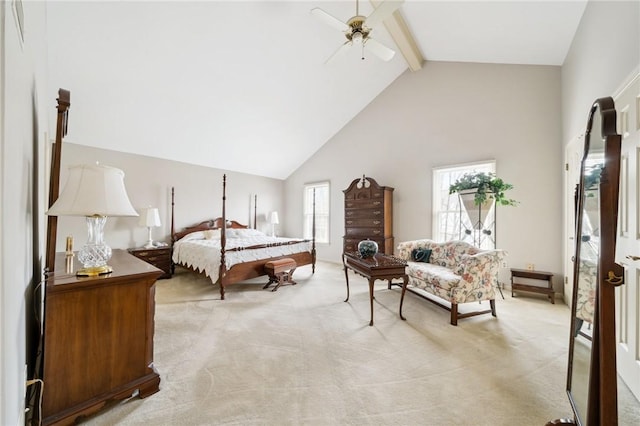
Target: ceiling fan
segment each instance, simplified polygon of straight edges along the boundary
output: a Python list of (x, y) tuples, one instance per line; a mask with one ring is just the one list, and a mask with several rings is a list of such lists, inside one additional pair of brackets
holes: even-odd
[(364, 49), (366, 49), (380, 58), (385, 61), (390, 61), (395, 54), (395, 51), (374, 39), (370, 37), (373, 26), (383, 21), (393, 14), (401, 5), (404, 0), (385, 0), (367, 17), (359, 15), (359, 0), (356, 0), (356, 15), (345, 22), (343, 22), (319, 8), (312, 9), (311, 13), (327, 24), (344, 32), (347, 41), (335, 52), (327, 59), (325, 63), (329, 63), (348, 50), (354, 45), (360, 45), (362, 48), (362, 58), (364, 61)]

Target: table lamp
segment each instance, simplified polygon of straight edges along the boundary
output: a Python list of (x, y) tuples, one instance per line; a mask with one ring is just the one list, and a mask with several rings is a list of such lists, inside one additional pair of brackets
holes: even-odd
[(276, 225), (280, 224), (279, 223), (278, 211), (272, 211), (270, 217), (270, 222), (272, 226), (272, 236), (275, 237), (276, 235), (275, 231)]
[(95, 165), (77, 165), (69, 167), (69, 176), (62, 193), (46, 214), (56, 216), (85, 216), (88, 230), (88, 242), (78, 251), (78, 260), (83, 264), (84, 268), (77, 271), (76, 276), (96, 276), (110, 273), (114, 270), (107, 263), (112, 254), (112, 250), (104, 241), (104, 227), (108, 216), (139, 216), (132, 206), (127, 195), (124, 183), (124, 172), (116, 168), (97, 164)]
[(148, 239), (144, 247), (148, 249), (154, 247), (152, 236), (152, 228), (161, 226), (161, 223), (158, 209), (156, 208), (149, 207), (142, 212), (139, 222), (140, 226), (144, 226), (148, 228)]

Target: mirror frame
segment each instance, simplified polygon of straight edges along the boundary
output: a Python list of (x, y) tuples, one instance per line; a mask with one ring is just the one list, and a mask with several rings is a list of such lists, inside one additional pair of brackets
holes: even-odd
[[(615, 104), (611, 97), (597, 99), (590, 109), (585, 136), (584, 155), (582, 161), (580, 179), (576, 196), (577, 205), (575, 211), (576, 221), (574, 269), (567, 381), (567, 393), (574, 415), (573, 422), (565, 419), (553, 421), (547, 424), (608, 425), (617, 425), (617, 383), (616, 360), (615, 299), (615, 287), (624, 283), (624, 268), (615, 262), (615, 255), (618, 215), (618, 204), (620, 173), (621, 136), (617, 133)], [(574, 347), (576, 320), (576, 302), (578, 289), (580, 258), (580, 246), (582, 241), (585, 191), (585, 163), (589, 152), (591, 136), (603, 138), (604, 142), (604, 166), (600, 175), (599, 192), (599, 217), (600, 241), (597, 262), (597, 274), (591, 352), (588, 383), (588, 392), (586, 412), (578, 412), (571, 390), (574, 356)], [(600, 114), (601, 129), (592, 129), (595, 114)]]

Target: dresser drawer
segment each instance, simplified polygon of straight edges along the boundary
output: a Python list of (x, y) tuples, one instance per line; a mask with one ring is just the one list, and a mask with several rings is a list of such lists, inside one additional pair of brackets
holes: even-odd
[(168, 254), (148, 254), (150, 255), (146, 255), (136, 256), (150, 263), (154, 264), (165, 261), (169, 262), (169, 258)]
[(383, 238), (384, 236), (384, 231), (382, 227), (377, 228), (365, 227), (353, 227), (345, 229), (345, 237), (354, 236), (364, 236), (368, 237), (372, 239), (376, 237)]
[(375, 218), (380, 219), (384, 218), (384, 211), (382, 207), (378, 208), (354, 209), (353, 208), (349, 209), (349, 208), (345, 209), (345, 219), (370, 218)]
[(345, 225), (347, 228), (352, 227), (365, 227), (380, 228), (384, 225), (384, 221), (380, 218), (359, 218), (353, 219), (345, 218)]
[(345, 200), (364, 200), (369, 199), (384, 198), (384, 190), (381, 188), (365, 188), (363, 189), (357, 189), (345, 195)]
[(370, 209), (382, 208), (384, 205), (384, 201), (381, 197), (380, 199), (371, 199), (345, 200), (345, 209), (365, 209), (372, 208)]
[(170, 256), (170, 248), (160, 248), (158, 249), (134, 249), (130, 250), (130, 253), (137, 257), (142, 259), (146, 259), (162, 257), (166, 257)]
[[(344, 237), (343, 252), (358, 252), (358, 245), (360, 241), (368, 239), (366, 237), (360, 238), (350, 238)], [(385, 238), (368, 238), (370, 239), (378, 244), (378, 251), (383, 253), (385, 248)]]

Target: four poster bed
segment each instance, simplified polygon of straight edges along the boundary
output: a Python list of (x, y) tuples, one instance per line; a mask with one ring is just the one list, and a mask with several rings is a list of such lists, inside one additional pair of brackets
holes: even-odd
[(215, 219), (207, 220), (186, 228), (179, 232), (175, 232), (175, 204), (174, 191), (172, 187), (171, 219), (172, 262), (206, 275), (211, 278), (212, 283), (220, 285), (221, 300), (225, 300), (225, 287), (234, 283), (261, 276), (268, 275), (263, 268), (267, 262), (287, 257), (295, 260), (297, 266), (312, 265), (312, 273), (315, 272), (316, 251), (315, 246), (315, 199), (313, 204), (312, 239), (297, 239), (268, 236), (255, 228), (257, 222), (256, 209), (254, 204), (253, 229), (234, 221), (226, 219), (226, 174), (223, 179), (222, 216)]

